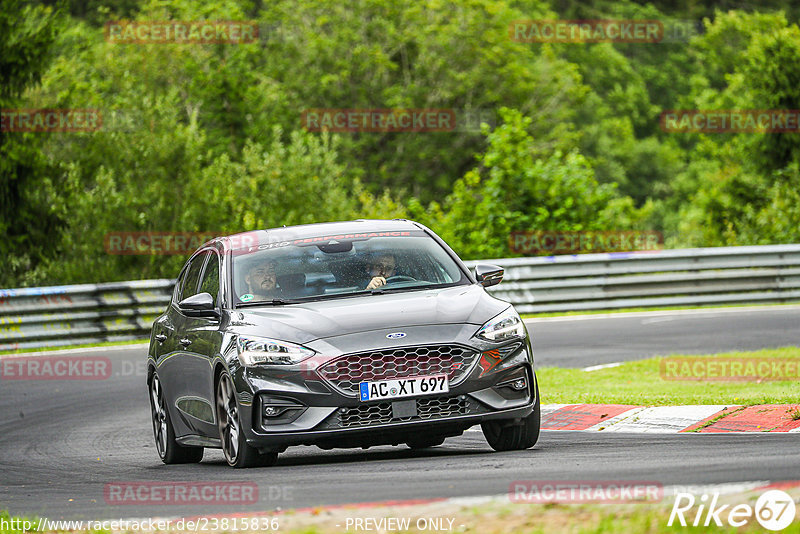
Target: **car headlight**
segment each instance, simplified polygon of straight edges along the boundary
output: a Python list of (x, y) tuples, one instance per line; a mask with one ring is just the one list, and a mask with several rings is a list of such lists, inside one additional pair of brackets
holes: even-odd
[(266, 338), (251, 336), (239, 336), (237, 341), (238, 357), (242, 364), (246, 366), (278, 364), (276, 365), (290, 365), (298, 363), (314, 355), (314, 351), (293, 343)]
[(524, 338), (526, 334), (524, 325), (521, 319), (513, 307), (509, 307), (508, 309), (493, 318), (482, 326), (475, 336), (481, 339), (492, 342), (500, 342), (515, 339)]

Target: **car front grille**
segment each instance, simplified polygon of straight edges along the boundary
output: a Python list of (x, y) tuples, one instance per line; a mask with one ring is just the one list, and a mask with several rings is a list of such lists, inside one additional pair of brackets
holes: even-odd
[(318, 373), (339, 392), (347, 396), (358, 397), (359, 382), (444, 374), (448, 376), (450, 386), (456, 385), (465, 379), (477, 359), (478, 353), (469, 348), (455, 345), (433, 345), (379, 350), (345, 355), (330, 362), (319, 368)]
[(337, 412), (335, 426), (342, 428), (348, 428), (407, 421), (430, 420), (470, 414), (476, 407), (467, 398), (463, 396), (439, 397), (434, 397), (417, 399), (417, 415), (395, 419), (393, 419), (392, 402), (384, 402), (341, 409)]

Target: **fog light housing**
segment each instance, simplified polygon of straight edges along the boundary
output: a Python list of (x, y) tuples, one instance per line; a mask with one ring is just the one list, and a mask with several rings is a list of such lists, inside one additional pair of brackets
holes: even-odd
[(524, 376), (518, 376), (498, 383), (497, 387), (507, 387), (515, 391), (521, 391), (527, 389), (527, 378)]
[(514, 380), (510, 385), (511, 388), (518, 391), (524, 390), (527, 386), (526, 380), (524, 378), (521, 378)]
[(275, 417), (281, 414), (281, 413), (287, 409), (284, 407), (280, 407), (272, 405), (264, 406), (264, 415), (268, 417)]
[(516, 400), (526, 398), (531, 395), (532, 383), (527, 371), (523, 366), (508, 374), (494, 386), (494, 389), (499, 395), (508, 400)]
[(306, 411), (307, 407), (296, 401), (285, 399), (278, 399), (265, 396), (260, 397), (261, 403), (260, 413), (262, 426), (273, 425), (277, 425), (291, 423)]

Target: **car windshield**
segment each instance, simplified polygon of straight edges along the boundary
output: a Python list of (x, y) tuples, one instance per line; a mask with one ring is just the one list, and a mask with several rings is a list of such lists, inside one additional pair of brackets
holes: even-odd
[(235, 251), (233, 255), (233, 283), (237, 306), (252, 303), (283, 303), (395, 291), (407, 291), (469, 283), (464, 273), (446, 251), (432, 238), (422, 231), (400, 231), (363, 234), (329, 235), (272, 243)]

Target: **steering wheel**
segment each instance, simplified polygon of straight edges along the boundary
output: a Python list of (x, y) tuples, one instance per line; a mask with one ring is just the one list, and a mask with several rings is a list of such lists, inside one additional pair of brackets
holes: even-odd
[(386, 284), (392, 283), (399, 282), (410, 282), (418, 280), (410, 276), (402, 275), (395, 275), (390, 277), (386, 278)]

